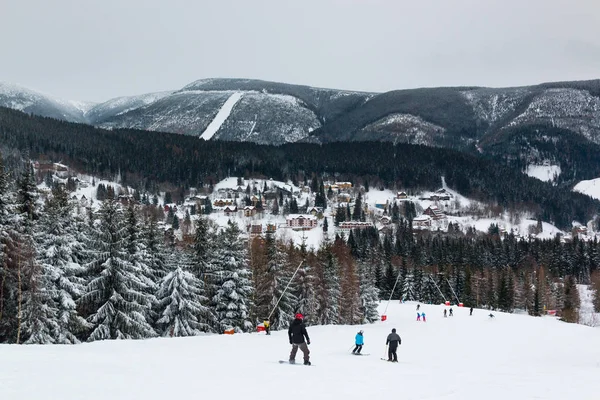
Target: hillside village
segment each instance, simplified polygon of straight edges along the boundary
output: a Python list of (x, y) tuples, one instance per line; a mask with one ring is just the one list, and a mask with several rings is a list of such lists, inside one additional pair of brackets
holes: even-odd
[(523, 239), (530, 237), (553, 238), (558, 234), (562, 241), (569, 241), (575, 235), (584, 240), (591, 240), (597, 236), (591, 221), (585, 225), (574, 221), (572, 232), (563, 232), (552, 225), (465, 198), (445, 185), (442, 177), (439, 190), (415, 193), (409, 189), (397, 191), (356, 186), (352, 182), (328, 180), (297, 183), (275, 181), (271, 179), (248, 179), (230, 177), (212, 186), (181, 191), (163, 192), (155, 196), (138, 193), (135, 189), (121, 185), (119, 176), (113, 182), (71, 172), (68, 166), (58, 163), (44, 163), (36, 162), (34, 166), (42, 192), (49, 191), (50, 179), (63, 181), (80, 206), (97, 208), (103, 199), (112, 196), (118, 197), (124, 203), (134, 200), (143, 203), (161, 205), (165, 215), (160, 225), (167, 231), (171, 230), (178, 239), (194, 232), (193, 220), (202, 214), (207, 215), (220, 226), (225, 226), (229, 220), (235, 221), (250, 238), (273, 232), (280, 239), (315, 248), (324, 240), (338, 235), (347, 237), (352, 229), (376, 228), (382, 234), (392, 229), (393, 224), (401, 218), (412, 219), (414, 232), (434, 232), (445, 234), (456, 232), (470, 233), (495, 231), (500, 236), (511, 234)]

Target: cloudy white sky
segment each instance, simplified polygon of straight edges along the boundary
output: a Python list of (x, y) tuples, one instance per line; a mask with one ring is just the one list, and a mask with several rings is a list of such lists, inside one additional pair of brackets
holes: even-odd
[(354, 90), (377, 91), (428, 86), (473, 85), (497, 87), (523, 85), (549, 81), (600, 78), (600, 0), (212, 0), (0, 0), (0, 81), (10, 82), (67, 99), (102, 101), (113, 97), (179, 88), (196, 79), (211, 77), (242, 77)]

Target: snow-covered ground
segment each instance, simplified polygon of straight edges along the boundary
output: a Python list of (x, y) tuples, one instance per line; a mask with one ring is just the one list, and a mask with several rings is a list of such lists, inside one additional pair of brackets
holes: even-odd
[(554, 180), (561, 173), (561, 169), (559, 165), (529, 165), (527, 168), (526, 173), (528, 176), (533, 177), (546, 182), (550, 182)]
[(577, 185), (574, 186), (573, 191), (579, 192), (587, 195), (593, 198), (600, 200), (600, 178), (596, 178), (596, 179), (580, 181)]
[(527, 166), (527, 170), (525, 173), (532, 178), (536, 178), (542, 181), (546, 182), (550, 182), (554, 180), (555, 176), (559, 176), (561, 171), (560, 169), (560, 165), (532, 165)]
[[(290, 349), (286, 332), (273, 332), (270, 337), (260, 333), (133, 341), (109, 341), (70, 346), (53, 345), (43, 346), (0, 345), (0, 392), (6, 400), (36, 400), (40, 399), (85, 400), (224, 398), (230, 399), (297, 398), (314, 400), (347, 399), (449, 399), (454, 400), (557, 399), (596, 400), (600, 390), (600, 330), (580, 325), (562, 323), (552, 317), (535, 318), (524, 315), (494, 313), (496, 318), (490, 320), (488, 311), (476, 309), (471, 317), (468, 309), (454, 308), (454, 317), (442, 318), (443, 306), (422, 305), (421, 310), (427, 312), (427, 323), (416, 322), (415, 303), (392, 302), (387, 311), (387, 321), (363, 326), (309, 326), (312, 367), (281, 365), (277, 361), (287, 359)], [(396, 328), (402, 339), (398, 364), (381, 361), (386, 352), (385, 339), (391, 328)], [(360, 328), (365, 330), (364, 356), (349, 355), (355, 334)]]

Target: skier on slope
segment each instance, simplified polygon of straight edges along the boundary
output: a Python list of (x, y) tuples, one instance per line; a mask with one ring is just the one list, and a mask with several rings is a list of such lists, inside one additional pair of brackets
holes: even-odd
[(303, 314), (297, 313), (288, 330), (289, 343), (293, 346), (290, 354), (289, 361), (291, 364), (295, 363), (295, 357), (299, 347), (302, 351), (304, 356), (304, 365), (311, 365), (309, 360), (309, 356), (310, 352), (307, 345), (310, 345), (310, 339), (306, 330), (306, 328), (303, 322)]
[(388, 345), (388, 361), (394, 362), (398, 362), (397, 355), (396, 350), (397, 352), (397, 347), (401, 344), (401, 340), (400, 336), (396, 333), (396, 328), (392, 329), (392, 333), (389, 334), (386, 341), (386, 345)]
[(355, 354), (360, 355), (364, 342), (363, 332), (365, 331), (361, 330), (356, 334), (355, 339), (355, 343), (356, 347), (352, 350), (352, 353)]
[(450, 317), (453, 316), (453, 310), (451, 307), (449, 310), (449, 315)]

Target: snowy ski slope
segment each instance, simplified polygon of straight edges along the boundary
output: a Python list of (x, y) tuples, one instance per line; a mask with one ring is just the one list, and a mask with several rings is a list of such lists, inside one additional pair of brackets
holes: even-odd
[[(58, 399), (62, 400), (177, 399), (231, 399), (290, 398), (315, 400), (326, 399), (418, 399), (489, 400), (556, 399), (597, 400), (600, 395), (600, 329), (560, 322), (551, 317), (537, 318), (499, 313), (492, 319), (487, 317), (488, 311), (475, 309), (473, 317), (468, 315), (468, 309), (454, 308), (454, 318), (442, 318), (443, 306), (423, 305), (420, 310), (427, 312), (427, 323), (416, 322), (415, 303), (399, 304), (395, 302), (388, 307), (387, 321), (365, 326), (309, 326), (313, 367), (279, 365), (278, 360), (287, 359), (289, 348), (286, 332), (274, 332), (270, 337), (263, 334), (219, 335), (172, 339), (165, 338), (140, 341), (109, 341), (70, 346), (30, 346), (0, 345), (0, 393), (3, 400)], [(384, 355), (386, 336), (394, 326), (402, 338), (398, 365), (379, 360)], [(371, 356), (356, 357), (349, 354), (356, 330), (365, 329), (365, 352)]]

